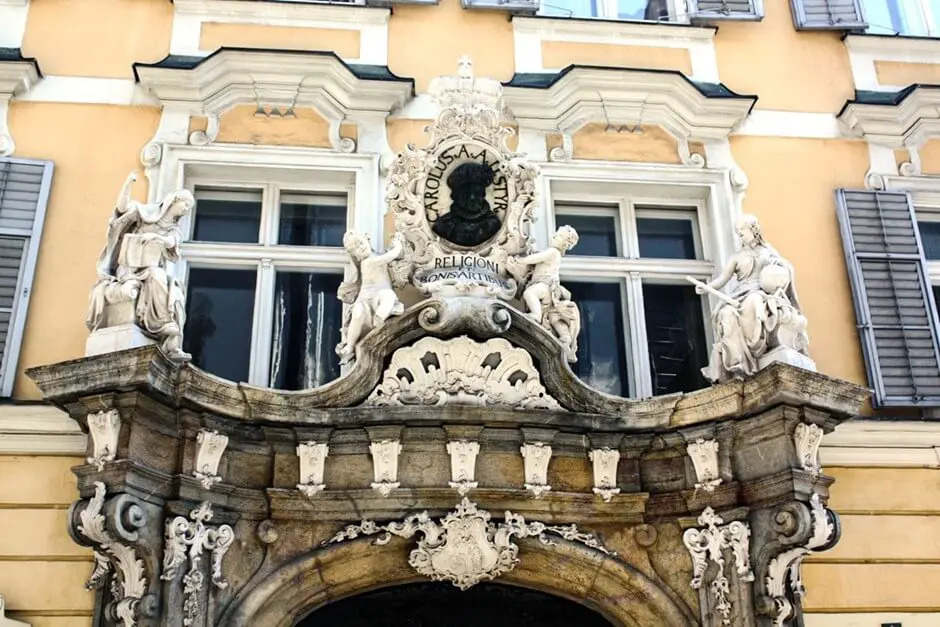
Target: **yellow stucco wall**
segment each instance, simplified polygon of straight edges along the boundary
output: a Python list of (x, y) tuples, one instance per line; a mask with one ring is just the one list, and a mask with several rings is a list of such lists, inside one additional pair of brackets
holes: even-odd
[(627, 46), (607, 44), (590, 44), (556, 41), (543, 41), (541, 49), (544, 67), (548, 68), (561, 69), (575, 63), (592, 65), (617, 66), (636, 68), (652, 68), (677, 70), (689, 75), (693, 72), (689, 50), (680, 48), (661, 48), (645, 46)]
[(68, 508), (78, 497), (75, 478), (69, 468), (84, 463), (83, 458), (67, 457), (0, 456), (0, 543), (0, 591), (6, 599), (7, 617), (28, 622), (35, 627), (76, 627), (90, 625), (95, 593), (85, 590), (84, 584), (93, 567), (91, 550), (75, 545), (66, 533)]
[(118, 78), (131, 78), (133, 62), (157, 62), (168, 54), (173, 15), (173, 4), (162, 0), (40, 0), (31, 2), (22, 46), (24, 55), (37, 57), (45, 75), (61, 75)]
[(716, 50), (721, 80), (735, 92), (758, 95), (757, 109), (765, 109), (810, 112), (837, 112), (845, 101), (853, 96), (853, 83), (848, 54), (839, 32), (816, 32), (798, 31), (794, 29), (787, 0), (766, 0), (764, 4), (765, 16), (761, 22), (723, 22), (715, 39)]
[(333, 51), (342, 58), (358, 58), (360, 48), (360, 33), (355, 30), (246, 25), (206, 22), (201, 26), (200, 49), (213, 50), (223, 46), (235, 47), (272, 48), (276, 49)]

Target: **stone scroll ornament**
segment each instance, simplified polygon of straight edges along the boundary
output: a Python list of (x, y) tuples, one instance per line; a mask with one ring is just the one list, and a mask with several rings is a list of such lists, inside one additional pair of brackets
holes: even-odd
[(205, 584), (201, 564), (202, 555), (207, 552), (211, 558), (211, 583), (217, 588), (221, 589), (227, 587), (221, 571), (223, 557), (234, 540), (234, 531), (230, 525), (211, 526), (207, 524), (213, 517), (211, 503), (204, 502), (189, 514), (190, 520), (180, 515), (166, 522), (166, 543), (164, 555), (163, 572), (161, 579), (171, 581), (178, 575), (181, 566), (188, 562), (188, 569), (182, 579), (184, 588), (183, 625), (190, 625), (195, 622), (200, 610), (199, 598)]
[[(711, 294), (718, 303), (711, 316), (715, 338), (708, 366), (702, 370), (703, 376), (714, 383), (750, 376), (771, 363), (780, 361), (815, 372), (817, 366), (808, 356), (807, 321), (801, 310), (794, 285), (794, 268), (763, 237), (759, 222), (753, 215), (743, 215), (738, 220), (735, 229), (743, 245), (731, 258), (716, 278), (707, 284), (690, 277), (686, 277), (695, 287), (697, 294)], [(720, 291), (733, 280), (732, 288), (727, 292)]]
[(75, 540), (81, 544), (92, 546), (94, 551), (94, 566), (92, 574), (86, 584), (87, 589), (103, 587), (110, 581), (111, 612), (124, 627), (134, 627), (145, 609), (149, 613), (153, 608), (141, 607), (154, 599), (146, 594), (147, 580), (144, 561), (138, 557), (132, 545), (139, 538), (138, 531), (146, 525), (145, 513), (133, 500), (122, 495), (113, 500), (113, 506), (109, 504), (107, 518), (105, 514), (106, 485), (101, 482), (94, 482), (95, 494), (82, 509), (80, 501), (73, 505), (69, 517), (72, 522), (70, 529)]
[[(167, 264), (179, 260), (182, 235), (179, 223), (195, 206), (194, 196), (186, 189), (166, 194), (162, 202), (142, 203), (130, 199), (131, 188), (137, 177), (132, 173), (122, 187), (109, 220), (106, 243), (97, 261), (97, 281), (91, 292), (86, 324), (92, 334), (85, 352), (93, 353), (130, 348), (141, 344), (134, 336), (139, 334), (159, 343), (163, 351), (170, 359), (181, 362), (189, 361), (191, 356), (182, 350), (185, 303), (185, 292), (181, 283), (167, 273)], [(101, 331), (109, 330), (125, 332), (104, 341)], [(94, 339), (102, 338), (103, 345), (93, 349)]]
[(607, 555), (613, 555), (592, 534), (579, 531), (576, 526), (548, 526), (540, 522), (526, 522), (522, 516), (507, 511), (503, 523), (493, 523), (489, 512), (480, 509), (465, 497), (454, 511), (436, 522), (425, 512), (410, 516), (401, 521), (380, 524), (367, 520), (346, 527), (324, 543), (326, 545), (353, 540), (361, 536), (381, 535), (374, 543), (380, 545), (387, 544), (393, 535), (408, 539), (420, 533), (422, 537), (409, 555), (409, 563), (418, 573), (436, 581), (447, 581), (464, 591), (482, 581), (491, 580), (514, 569), (520, 560), (518, 546), (513, 542), (514, 538), (538, 538), (540, 542), (550, 545), (555, 544), (552, 536), (579, 543)]

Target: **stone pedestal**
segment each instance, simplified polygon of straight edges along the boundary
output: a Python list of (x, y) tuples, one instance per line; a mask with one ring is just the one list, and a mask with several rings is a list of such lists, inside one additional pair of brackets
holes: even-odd
[(155, 340), (146, 336), (136, 324), (123, 324), (97, 330), (91, 334), (86, 341), (85, 356), (92, 356), (158, 344)]
[(763, 369), (776, 362), (790, 365), (814, 372), (816, 372), (817, 368), (815, 362), (807, 356), (789, 348), (780, 346), (770, 351), (758, 359), (758, 365), (759, 369)]

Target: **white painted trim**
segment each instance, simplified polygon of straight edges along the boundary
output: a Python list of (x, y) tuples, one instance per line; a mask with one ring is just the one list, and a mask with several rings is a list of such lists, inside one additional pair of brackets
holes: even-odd
[(138, 86), (133, 79), (98, 78), (67, 76), (46, 76), (27, 93), (17, 98), (18, 101), (43, 102), (78, 104), (98, 104), (134, 106), (145, 105), (159, 106), (159, 102), (150, 94)]
[(0, 405), (0, 455), (85, 455), (87, 436), (82, 432), (78, 424), (65, 413), (55, 407), (47, 405)]
[(899, 467), (940, 468), (940, 423), (917, 421), (882, 421), (859, 418), (842, 424), (833, 432), (824, 436), (820, 454), (822, 466), (849, 467)]
[(517, 72), (548, 72), (563, 69), (545, 67), (542, 56), (542, 41), (554, 41), (631, 46), (686, 49), (689, 53), (693, 79), (713, 83), (720, 82), (714, 40), (715, 28), (684, 27), (643, 23), (596, 21), (560, 18), (554, 19), (517, 17), (513, 18), (515, 67)]
[[(804, 619), (805, 627), (881, 627), (886, 624), (896, 623), (906, 627), (935, 627), (940, 624), (940, 613), (935, 612), (899, 613), (894, 612), (888, 613), (834, 613), (830, 614), (804, 613)], [(876, 570), (879, 566), (873, 566)]]
[(940, 64), (940, 39), (930, 38), (890, 37), (879, 37), (859, 35), (847, 35), (844, 40), (848, 52), (856, 89), (861, 90), (888, 91), (896, 91), (908, 85), (895, 85), (881, 84), (878, 79), (875, 65), (875, 61), (883, 61), (926, 64)]
[(198, 56), (205, 56), (213, 51), (200, 49), (202, 23), (218, 23), (305, 28), (349, 30), (359, 31), (360, 36), (359, 57), (344, 59), (348, 62), (387, 66), (388, 54), (388, 21), (391, 10), (351, 5), (341, 5), (267, 2), (247, 2), (236, 0), (179, 0), (174, 3), (174, 20), (171, 35), (170, 54)]
[(835, 115), (828, 113), (810, 113), (783, 111), (761, 110), (754, 110), (743, 122), (738, 129), (730, 134), (735, 135), (786, 137), (820, 139), (835, 139), (843, 136)]
[(21, 48), (27, 22), (29, 7), (29, 0), (0, 0), (0, 47), (13, 48)]

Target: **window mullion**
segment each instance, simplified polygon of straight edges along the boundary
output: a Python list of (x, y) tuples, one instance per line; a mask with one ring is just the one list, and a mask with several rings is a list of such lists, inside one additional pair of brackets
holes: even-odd
[(274, 306), (275, 267), (271, 259), (262, 259), (258, 266), (252, 332), (252, 339), (249, 382), (254, 385), (269, 386), (269, 378)]
[(266, 245), (275, 245), (277, 242), (279, 205), (280, 201), (280, 189), (275, 185), (269, 184), (264, 186), (262, 202), (261, 230), (259, 242)]
[(626, 310), (627, 314), (624, 318), (626, 328), (624, 333), (630, 356), (630, 371), (632, 395), (636, 398), (647, 398), (652, 396), (651, 376), (649, 366), (649, 354), (645, 322), (644, 306), (641, 277), (638, 272), (630, 272), (625, 279), (626, 303)]
[(635, 259), (639, 258), (639, 245), (636, 226), (636, 211), (633, 202), (627, 199), (622, 199), (619, 203), (619, 209), (620, 219), (619, 228), (621, 244), (621, 253), (622, 257), (630, 259)]

